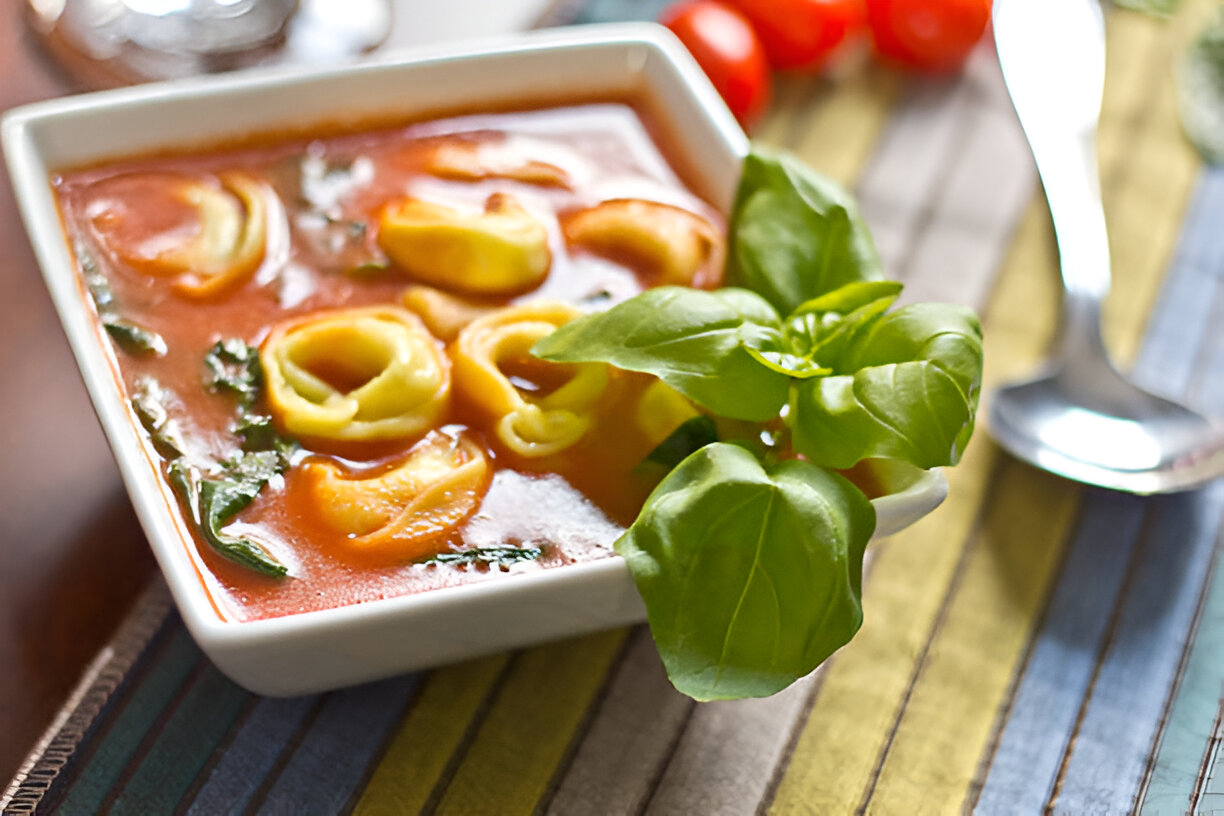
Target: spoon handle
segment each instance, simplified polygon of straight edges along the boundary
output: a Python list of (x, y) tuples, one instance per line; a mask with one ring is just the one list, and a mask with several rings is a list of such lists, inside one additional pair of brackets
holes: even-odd
[(1098, 0), (995, 0), (993, 25), (996, 47), (1006, 86), (1032, 151), (1048, 201), (1055, 230), (1065, 291), (1063, 337), (1064, 354), (1105, 355), (1100, 333), (1100, 307), (1110, 287), (1110, 257), (1095, 145), (1104, 82), (1105, 60), (1104, 20)]

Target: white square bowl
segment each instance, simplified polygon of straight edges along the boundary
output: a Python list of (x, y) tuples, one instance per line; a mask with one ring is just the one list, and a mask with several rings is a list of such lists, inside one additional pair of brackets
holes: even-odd
[[(264, 620), (235, 622), (219, 618), (173, 515), (160, 469), (147, 455), (99, 333), (68, 246), (50, 180), (56, 171), (113, 159), (228, 142), (252, 133), (293, 132), (338, 122), (480, 110), (520, 99), (538, 105), (620, 97), (641, 105), (662, 128), (698, 192), (726, 211), (731, 203), (748, 141), (690, 55), (665, 29), (646, 23), (543, 31), (331, 69), (263, 71), (137, 87), (40, 103), (9, 112), (3, 120), (3, 143), (13, 183), (31, 240), (94, 406), (140, 520), (186, 624), (204, 652), (233, 680), (258, 694), (289, 695), (316, 692), (515, 647), (644, 620), (645, 612), (622, 559), (615, 557), (367, 603)], [(891, 480), (895, 493), (877, 501), (878, 535), (892, 533), (933, 509), (945, 496), (946, 484), (938, 473), (901, 475)]]

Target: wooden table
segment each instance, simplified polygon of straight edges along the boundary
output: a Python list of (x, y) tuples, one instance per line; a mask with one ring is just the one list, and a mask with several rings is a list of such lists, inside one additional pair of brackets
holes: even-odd
[[(5, 170), (0, 169), (0, 263), (5, 281), (0, 313), (4, 342), (0, 357), (0, 378), (5, 396), (0, 406), (0, 576), (0, 778), (10, 778), (77, 681), (82, 669), (99, 651), (156, 568), (95, 417), (26, 238)], [(0, 3), (0, 110), (73, 91), (70, 81), (46, 61), (22, 22), (24, 2)]]

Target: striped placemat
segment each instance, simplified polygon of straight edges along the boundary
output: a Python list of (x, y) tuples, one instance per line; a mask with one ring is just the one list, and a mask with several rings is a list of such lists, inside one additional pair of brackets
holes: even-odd
[[(866, 623), (858, 637), (815, 674), (773, 698), (697, 705), (669, 688), (646, 629), (617, 630), (321, 695), (281, 700), (250, 695), (221, 676), (192, 643), (159, 581), (151, 587), (0, 801), (8, 812), (593, 814), (900, 813), (1198, 814), (1224, 808), (1221, 699), (1224, 692), (1224, 576), (1218, 568), (1224, 482), (1193, 493), (1144, 499), (1079, 487), (1021, 464), (1002, 453), (982, 430), (951, 477), (951, 497), (935, 514), (877, 547), (865, 585)], [(987, 386), (1033, 371), (1050, 346), (1057, 320), (1056, 255), (1047, 212), (989, 46), (983, 44), (962, 74), (944, 79), (909, 79), (872, 64), (847, 65), (829, 77), (784, 79), (758, 138), (791, 151), (856, 189), (889, 271), (907, 283), (906, 298), (962, 301), (979, 309), (987, 331)], [(1224, 395), (1224, 170), (1203, 170), (1177, 130), (1170, 72), (1176, 54), (1214, 7), (1212, 0), (1186, 0), (1168, 23), (1120, 11), (1108, 16), (1109, 66), (1099, 150), (1117, 280), (1106, 314), (1109, 344), (1147, 385), (1218, 412)], [(651, 0), (590, 0), (575, 12), (581, 21), (653, 17), (661, 3)]]

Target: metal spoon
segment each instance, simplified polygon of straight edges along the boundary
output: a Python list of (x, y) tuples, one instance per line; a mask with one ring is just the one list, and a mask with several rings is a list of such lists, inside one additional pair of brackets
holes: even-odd
[(1046, 376), (1001, 388), (995, 394), (989, 420), (996, 439), (1015, 456), (1070, 479), (1132, 493), (1149, 494), (1187, 489), (1224, 474), (1224, 426), (1183, 406), (1144, 391), (1123, 378), (1113, 366), (1101, 336), (1101, 306), (1110, 286), (1110, 257), (1094, 146), (1105, 72), (1104, 22), (1098, 0), (995, 0), (993, 17), (994, 37), (1006, 85), (1030, 145), (1049, 204), (1057, 238), (1064, 288), (1061, 347)]

